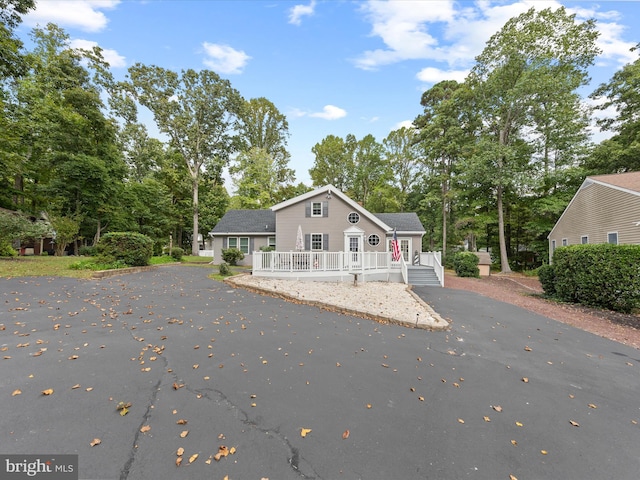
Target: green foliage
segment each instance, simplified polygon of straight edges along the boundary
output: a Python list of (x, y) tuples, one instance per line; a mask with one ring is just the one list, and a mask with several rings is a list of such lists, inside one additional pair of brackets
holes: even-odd
[(85, 259), (73, 263), (69, 265), (69, 268), (73, 270), (93, 270), (91, 271), (110, 270), (130, 267), (124, 260), (115, 260), (110, 262), (100, 261), (100, 259)]
[(170, 255), (173, 259), (177, 261), (181, 261), (184, 254), (184, 249), (183, 249), (179, 247), (173, 247), (171, 250)]
[(478, 256), (471, 252), (465, 251), (455, 253), (452, 260), (455, 272), (460, 277), (472, 277), (479, 278), (479, 270), (478, 266), (479, 260)]
[(230, 270), (229, 266), (226, 262), (222, 262), (219, 266), (219, 274), (223, 276), (227, 276), (230, 274)]
[(78, 250), (78, 254), (81, 256), (90, 256), (92, 257), (97, 255), (98, 254), (98, 250), (96, 246), (80, 246)]
[(575, 245), (559, 248), (554, 252), (553, 261), (555, 273), (555, 286), (556, 296), (561, 300), (628, 313), (635, 309), (640, 307), (640, 245), (621, 245), (599, 244), (597, 245)]
[(114, 232), (105, 234), (101, 239), (98, 245), (98, 253), (101, 260), (108, 264), (119, 259), (129, 266), (147, 266), (152, 255), (153, 245), (153, 241), (148, 237), (139, 233), (129, 232)]
[(222, 249), (222, 257), (224, 261), (233, 266), (237, 265), (237, 261), (244, 259), (244, 255), (239, 249), (235, 248), (229, 248), (227, 249)]
[(14, 249), (9, 241), (0, 238), (0, 257), (12, 257), (17, 255), (17, 251)]
[(546, 295), (553, 298), (556, 294), (556, 284), (555, 265), (550, 265), (547, 264), (540, 266), (537, 270), (538, 277), (542, 287)]

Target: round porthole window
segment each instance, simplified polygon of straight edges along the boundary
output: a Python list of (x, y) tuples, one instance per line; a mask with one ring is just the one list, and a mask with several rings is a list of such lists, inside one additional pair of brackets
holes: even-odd
[(358, 223), (360, 219), (360, 215), (356, 212), (351, 212), (350, 214), (349, 212), (348, 219), (349, 223), (353, 224), (357, 224)]
[(376, 234), (370, 234), (368, 238), (368, 242), (370, 246), (375, 246), (379, 245), (380, 241), (380, 237)]

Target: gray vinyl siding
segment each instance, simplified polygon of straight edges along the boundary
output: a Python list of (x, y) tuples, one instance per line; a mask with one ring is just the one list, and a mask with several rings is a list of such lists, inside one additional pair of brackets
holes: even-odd
[(596, 244), (607, 243), (607, 235), (611, 232), (618, 232), (618, 244), (640, 244), (640, 226), (636, 226), (636, 222), (640, 222), (640, 196), (596, 183), (591, 183), (581, 187), (564, 213), (549, 235), (550, 256), (552, 256), (551, 245), (554, 240), (557, 248), (562, 245), (562, 240), (566, 238), (569, 245), (582, 244), (582, 236), (587, 236), (589, 244)]
[[(326, 250), (334, 252), (345, 250), (344, 241), (344, 231), (353, 226), (346, 217), (355, 210), (336, 195), (328, 201), (325, 194), (321, 193), (315, 196), (281, 209), (276, 213), (276, 247), (278, 251), (290, 251), (295, 250), (298, 226), (302, 228), (303, 235), (314, 233), (321, 233), (328, 236), (328, 245), (323, 246)], [(383, 240), (386, 236), (386, 232), (365, 216), (362, 212), (358, 212), (361, 220), (354, 226), (364, 231), (363, 251), (386, 251), (386, 246)], [(326, 202), (328, 206), (328, 215), (321, 217), (306, 217), (309, 202)], [(375, 247), (370, 246), (366, 240), (370, 234), (376, 233), (382, 241)]]
[(228, 237), (249, 237), (249, 254), (244, 256), (243, 260), (238, 262), (239, 265), (252, 265), (252, 252), (258, 250), (263, 246), (268, 246), (268, 236), (274, 236), (273, 232), (268, 235), (253, 235), (242, 233), (234, 234), (233, 233), (223, 236), (215, 236), (213, 240), (214, 263), (218, 264), (222, 262), (222, 249), (226, 249), (228, 244)]

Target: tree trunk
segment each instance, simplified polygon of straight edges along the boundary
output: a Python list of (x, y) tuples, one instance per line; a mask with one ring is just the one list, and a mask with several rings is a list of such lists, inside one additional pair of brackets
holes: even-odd
[(199, 256), (199, 252), (198, 231), (199, 227), (198, 222), (199, 217), (198, 202), (198, 179), (197, 175), (192, 177), (193, 183), (192, 187), (193, 193), (193, 227), (192, 250), (192, 256)]
[(500, 184), (497, 189), (497, 198), (498, 220), (499, 242), (501, 266), (501, 273), (510, 273), (511, 271), (508, 261), (508, 256), (506, 246), (504, 221), (503, 204), (503, 188)]
[(444, 259), (446, 255), (447, 247), (447, 226), (448, 200), (447, 195), (448, 191), (446, 179), (442, 183), (442, 258)]

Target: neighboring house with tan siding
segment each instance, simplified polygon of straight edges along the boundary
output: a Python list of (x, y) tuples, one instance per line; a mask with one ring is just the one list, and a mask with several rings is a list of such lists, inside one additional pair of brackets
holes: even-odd
[(556, 248), (567, 245), (612, 243), (613, 244), (640, 244), (640, 172), (631, 172), (627, 173), (603, 175), (587, 177), (565, 210), (548, 236), (550, 262)]

